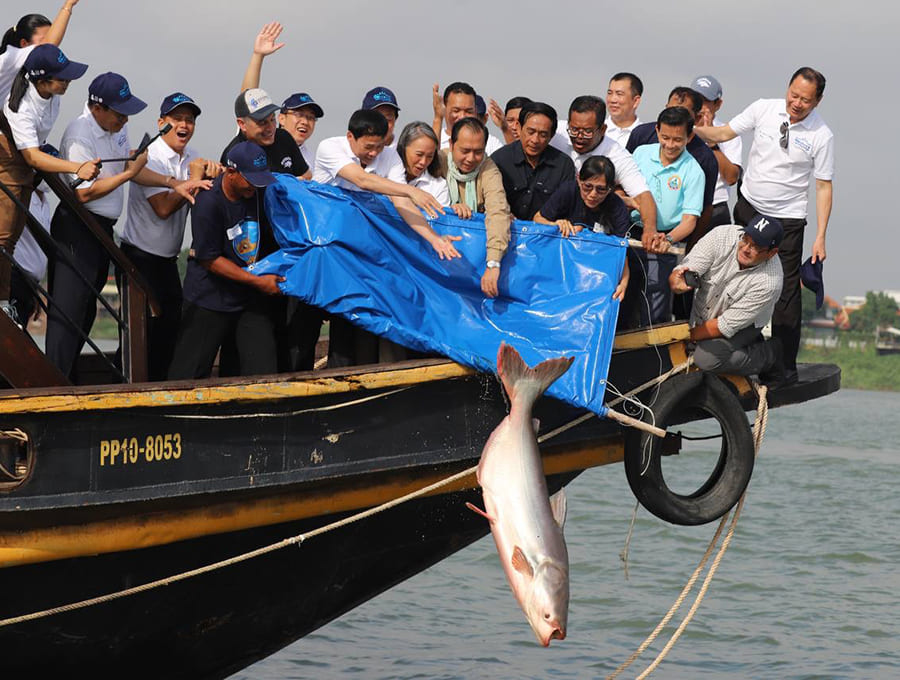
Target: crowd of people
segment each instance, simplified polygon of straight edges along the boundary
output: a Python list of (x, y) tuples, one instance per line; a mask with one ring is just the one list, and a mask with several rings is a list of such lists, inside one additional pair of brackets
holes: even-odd
[[(70, 377), (84, 341), (76, 327), (89, 334), (97, 306), (85, 279), (102, 288), (110, 269), (108, 255), (63, 203), (49, 219), (45, 187), (35, 183), (36, 171), (69, 174), (77, 198), (111, 236), (118, 222), (122, 249), (148, 281), (163, 313), (149, 322), (149, 364), (151, 380), (209, 377), (218, 355), (221, 376), (311, 369), (325, 312), (280, 294), (278, 276), (255, 276), (247, 268), (278, 248), (261, 199), (276, 174), (388, 197), (415, 237), (423, 239), (439, 258), (459, 258), (454, 237), (437, 234), (428, 220), (449, 211), (464, 220), (483, 212), (487, 237), (481, 291), (487, 297), (503, 296), (500, 279), (513, 218), (554, 225), (566, 239), (586, 230), (636, 239), (613, 297), (621, 302), (620, 328), (689, 319), (697, 364), (705, 369), (760, 375), (772, 384), (795, 381), (800, 334), (799, 273), (810, 180), (815, 179), (817, 231), (811, 261), (824, 261), (833, 169), (833, 136), (815, 109), (823, 97), (825, 77), (804, 66), (790, 77), (785, 97), (757, 100), (725, 124), (716, 117), (724, 99), (721, 83), (709, 74), (672, 89), (665, 108), (649, 123), (638, 118), (644, 84), (633, 72), (614, 73), (604, 96), (575, 96), (563, 121), (551, 105), (525, 96), (512, 97), (504, 108), (463, 81), (432, 89), (432, 119), (400, 125), (401, 106), (391, 89), (371, 88), (348, 119), (346, 135), (311, 141), (325, 108), (308, 92), (291, 93), (278, 105), (260, 85), (264, 60), (280, 49), (281, 25), (274, 21), (260, 30), (233, 109), (238, 131), (217, 160), (201, 156), (189, 145), (202, 108), (181, 91), (165, 96), (159, 110), (160, 137), (132, 160), (126, 121), (146, 107), (121, 74), (105, 72), (90, 81), (85, 111), (65, 127), (58, 151), (47, 144), (70, 81), (83, 77), (88, 66), (69, 60), (59, 47), (77, 0), (67, 0), (54, 20), (29, 14), (5, 35), (0, 60), (0, 178), (73, 256), (49, 262), (48, 358)], [(22, 277), (41, 279), (46, 262), (23, 228), (25, 217), (14, 201), (0, 194), (0, 247), (14, 254), (21, 268), (0, 257), (0, 308), (23, 325), (34, 309), (33, 293)], [(329, 367), (403, 358), (405, 351), (340, 319), (330, 319)], [(183, 283), (176, 264), (190, 213), (192, 232), (191, 253)], [(745, 169), (740, 136), (753, 134)], [(760, 331), (774, 313), (772, 340), (764, 340)], [(672, 246), (684, 245), (689, 253), (680, 264)], [(733, 216), (728, 203), (737, 185)]]

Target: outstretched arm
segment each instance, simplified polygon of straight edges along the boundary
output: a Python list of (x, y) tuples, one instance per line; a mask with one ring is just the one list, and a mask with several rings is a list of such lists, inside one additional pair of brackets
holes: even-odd
[(72, 14), (72, 10), (79, 0), (67, 0), (59, 11), (47, 32), (45, 38), (45, 42), (58, 46), (62, 41)]
[(279, 22), (270, 22), (263, 27), (255, 39), (251, 58), (244, 75), (240, 91), (259, 87), (260, 81), (262, 64), (265, 57), (279, 50), (285, 44), (276, 42), (284, 27)]

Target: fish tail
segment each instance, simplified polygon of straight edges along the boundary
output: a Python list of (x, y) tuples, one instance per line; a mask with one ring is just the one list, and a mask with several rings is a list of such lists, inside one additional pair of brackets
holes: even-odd
[(529, 408), (546, 389), (557, 379), (566, 372), (574, 360), (575, 357), (551, 359), (543, 361), (533, 368), (529, 367), (524, 361), (514, 347), (505, 343), (501, 343), (498, 353), (498, 374), (512, 403), (520, 403)]

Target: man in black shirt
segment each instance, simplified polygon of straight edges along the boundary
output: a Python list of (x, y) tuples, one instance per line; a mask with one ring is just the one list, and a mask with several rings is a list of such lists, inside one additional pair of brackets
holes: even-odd
[(247, 270), (264, 255), (260, 222), (262, 190), (276, 179), (267, 169), (267, 159), (262, 148), (251, 142), (242, 142), (232, 147), (227, 156), (225, 173), (215, 180), (211, 189), (198, 195), (191, 212), (193, 240), (184, 285), (185, 306), (178, 340), (168, 375), (169, 379), (203, 378), (210, 376), (216, 355), (228, 338), (234, 335), (241, 375), (275, 373), (276, 367), (275, 329), (270, 308), (275, 296), (281, 295), (277, 284), (284, 278), (273, 275), (256, 276)]
[(520, 138), (496, 151), (491, 157), (501, 173), (505, 192), (513, 215), (518, 219), (531, 220), (561, 183), (575, 179), (575, 167), (569, 156), (548, 145), (557, 129), (557, 114), (553, 108), (544, 103), (532, 102), (523, 106), (519, 114)]

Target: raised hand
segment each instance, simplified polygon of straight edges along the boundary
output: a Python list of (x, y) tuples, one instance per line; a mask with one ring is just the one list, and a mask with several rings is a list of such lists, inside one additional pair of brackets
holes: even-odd
[(263, 26), (256, 38), (254, 42), (253, 53), (262, 56), (267, 56), (277, 51), (283, 47), (285, 43), (280, 43), (276, 42), (284, 27), (279, 22), (270, 22)]

